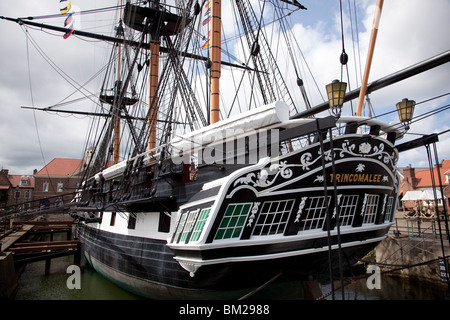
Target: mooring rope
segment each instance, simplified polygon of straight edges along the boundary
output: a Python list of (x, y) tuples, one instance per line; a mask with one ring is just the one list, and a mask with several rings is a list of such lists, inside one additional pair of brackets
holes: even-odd
[(238, 299), (239, 300), (243, 300), (255, 294), (263, 289), (267, 286), (274, 281), (283, 274), (283, 271), (281, 271), (265, 283), (247, 294)]

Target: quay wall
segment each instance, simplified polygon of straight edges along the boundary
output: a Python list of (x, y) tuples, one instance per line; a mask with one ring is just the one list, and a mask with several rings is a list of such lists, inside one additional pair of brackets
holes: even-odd
[(14, 295), (15, 291), (17, 288), (17, 284), (16, 273), (13, 258), (11, 252), (0, 253), (0, 300), (7, 299), (11, 299)]
[[(415, 237), (399, 237), (389, 236), (376, 247), (376, 261), (379, 265), (382, 271), (386, 271), (392, 274), (407, 277), (412, 277), (421, 280), (445, 283), (441, 279), (438, 258), (443, 256), (441, 244), (439, 240), (433, 239), (426, 239)], [(450, 248), (447, 240), (444, 240), (444, 251), (447, 256), (450, 254)], [(420, 264), (420, 265), (412, 267), (409, 266)]]

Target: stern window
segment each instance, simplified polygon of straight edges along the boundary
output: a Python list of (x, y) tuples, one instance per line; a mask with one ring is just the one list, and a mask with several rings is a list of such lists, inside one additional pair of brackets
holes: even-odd
[(357, 207), (358, 199), (359, 195), (343, 195), (341, 201), (339, 205), (340, 212), (339, 213), (340, 222), (340, 226), (351, 226), (353, 223), (354, 218)]
[(390, 196), (389, 198), (388, 196), (385, 212), (385, 217), (384, 221), (391, 221), (392, 211), (393, 207), (394, 197)]
[(174, 236), (172, 242), (177, 243), (180, 235), (185, 223), (188, 212), (185, 212), (181, 214), (176, 231)]
[(223, 217), (220, 225), (215, 236), (214, 240), (228, 239), (233, 238), (239, 238), (243, 229), (247, 216), (251, 208), (251, 203), (245, 203), (243, 204), (229, 204)]
[(304, 211), (304, 217), (300, 223), (300, 231), (313, 230), (318, 229), (322, 229), (325, 221), (326, 213), (326, 209), (330, 202), (331, 198), (332, 197), (328, 196), (328, 201), (325, 201), (325, 197), (319, 196), (321, 197), (311, 197), (310, 200), (309, 205)]
[(208, 217), (211, 210), (209, 207), (208, 209), (204, 209), (202, 210), (198, 219), (196, 223), (191, 237), (190, 240), (194, 242), (199, 240), (201, 234), (206, 223), (206, 221)]
[(366, 202), (364, 219), (363, 223), (366, 224), (370, 224), (375, 223), (375, 219), (377, 211), (378, 205), (379, 196), (378, 195), (374, 195), (366, 194), (366, 198), (365, 200)]
[(252, 234), (255, 236), (266, 235), (270, 235), (284, 233), (288, 218), (291, 211), (294, 203), (294, 199), (289, 200), (265, 202), (262, 208), (254, 229)]
[(186, 222), (185, 226), (182, 233), (180, 241), (182, 242), (186, 242), (187, 239), (192, 230), (193, 227), (199, 213), (199, 210), (190, 211), (190, 212)]

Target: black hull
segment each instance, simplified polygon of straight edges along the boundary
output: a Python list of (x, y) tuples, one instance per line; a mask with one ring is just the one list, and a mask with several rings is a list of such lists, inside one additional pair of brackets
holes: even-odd
[[(85, 255), (96, 270), (126, 289), (146, 297), (160, 299), (233, 299), (241, 297), (280, 274), (284, 281), (305, 280), (315, 275), (329, 274), (330, 256), (332, 268), (339, 269), (339, 251), (343, 267), (347, 269), (383, 240), (393, 222), (397, 200), (398, 181), (395, 165), (398, 155), (391, 142), (377, 136), (357, 134), (351, 125), (345, 134), (323, 143), (316, 142), (302, 148), (285, 150), (275, 157), (266, 156), (257, 150), (260, 157), (257, 163), (211, 165), (199, 164), (197, 180), (189, 181), (179, 174), (162, 164), (145, 173), (133, 168), (137, 161), (103, 171), (104, 180), (98, 177), (97, 196), (92, 196), (89, 204), (96, 222), (80, 224), (79, 236), (85, 245)], [(296, 130), (304, 128), (300, 125), (280, 132), (280, 136), (289, 139), (301, 134)], [(132, 176), (135, 183), (121, 187), (131, 191), (125, 196), (119, 191), (120, 180)], [(233, 148), (229, 159), (238, 159), (238, 153)], [(380, 130), (379, 126), (374, 124), (372, 134)], [(120, 221), (116, 222), (116, 211), (120, 211)]]
[[(100, 273), (113, 282), (127, 290), (145, 297), (155, 299), (237, 299), (265, 283), (281, 272), (282, 276), (277, 280), (285, 282), (289, 282), (306, 280), (309, 276), (328, 272), (328, 252), (327, 247), (308, 247), (311, 242), (307, 241), (297, 243), (298, 254), (288, 257), (242, 262), (231, 262), (202, 266), (193, 278), (179, 264), (165, 241), (140, 237), (126, 236), (96, 229), (82, 224), (78, 230), (78, 234), (84, 245), (85, 256), (91, 265)], [(356, 241), (350, 246), (343, 245), (344, 269), (349, 267), (378, 244), (380, 240)], [(338, 249), (332, 249), (332, 266), (338, 268)], [(367, 238), (367, 234), (360, 233), (352, 236)], [(266, 251), (277, 250), (268, 244)], [(244, 251), (252, 252), (251, 248), (246, 248), (239, 254), (244, 255)], [(254, 254), (263, 248), (255, 248)], [(284, 295), (282, 291), (277, 291), (278, 295)], [(386, 230), (379, 230), (381, 235)], [(293, 290), (287, 286), (287, 290)]]

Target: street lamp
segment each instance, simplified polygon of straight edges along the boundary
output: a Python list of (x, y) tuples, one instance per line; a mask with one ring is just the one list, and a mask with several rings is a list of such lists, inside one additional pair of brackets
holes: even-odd
[(332, 112), (335, 117), (340, 117), (341, 113), (342, 106), (344, 102), (344, 98), (347, 85), (347, 83), (343, 82), (338, 81), (340, 80), (334, 80), (334, 81), (326, 86), (326, 89), (329, 101), (329, 104)]
[(400, 102), (396, 104), (397, 109), (399, 118), (401, 122), (405, 127), (406, 130), (408, 130), (413, 116), (415, 105), (415, 101), (411, 100), (409, 100), (405, 98)]

